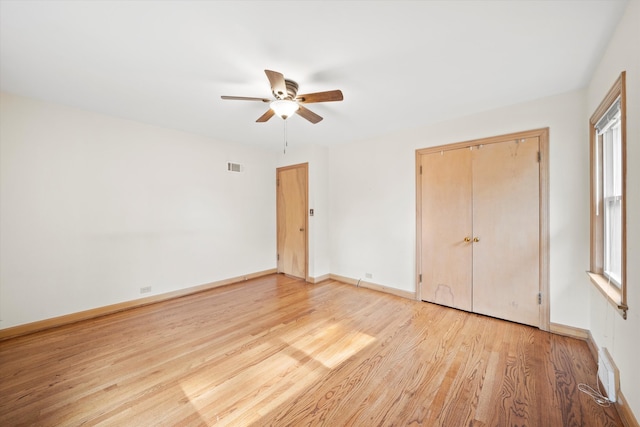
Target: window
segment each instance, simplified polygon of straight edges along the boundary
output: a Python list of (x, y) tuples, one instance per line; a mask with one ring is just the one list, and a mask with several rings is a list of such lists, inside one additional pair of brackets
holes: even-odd
[(626, 297), (626, 212), (625, 206), (626, 148), (626, 127), (625, 72), (623, 72), (590, 119), (591, 177), (591, 263), (589, 275), (594, 284), (620, 312), (625, 319), (628, 307)]

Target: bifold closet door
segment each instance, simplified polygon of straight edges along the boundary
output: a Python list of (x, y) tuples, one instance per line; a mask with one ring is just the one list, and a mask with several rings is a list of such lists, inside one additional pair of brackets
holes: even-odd
[(473, 248), (473, 311), (479, 313), (534, 326), (540, 326), (540, 307), (538, 302), (540, 266), (540, 220), (539, 216), (540, 188), (538, 153), (540, 149), (538, 136), (481, 146), (473, 150), (472, 163), (473, 179), (473, 235), (474, 239)]
[(538, 156), (541, 147), (538, 136), (421, 154), (421, 186), (420, 240), (421, 250), (420, 270), (421, 274), (420, 293), (422, 300), (538, 327), (541, 323), (539, 299), (540, 286), (540, 167)]
[(422, 203), (421, 225), (422, 269), (421, 299), (427, 301), (472, 312), (472, 245), (470, 241), (472, 234), (472, 191), (471, 152), (468, 148), (426, 154), (422, 155), (421, 195)]

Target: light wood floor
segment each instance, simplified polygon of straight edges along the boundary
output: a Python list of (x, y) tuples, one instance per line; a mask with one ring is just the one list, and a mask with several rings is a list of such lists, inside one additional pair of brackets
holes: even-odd
[(426, 303), (409, 300), (332, 281), (311, 285), (278, 274), (47, 331), (0, 342), (0, 426), (67, 425), (158, 426), (162, 425), (299, 426), (305, 425), (352, 426), (622, 426), (614, 407), (602, 408), (576, 388), (579, 382), (595, 385), (596, 367), (586, 343), (528, 327)]

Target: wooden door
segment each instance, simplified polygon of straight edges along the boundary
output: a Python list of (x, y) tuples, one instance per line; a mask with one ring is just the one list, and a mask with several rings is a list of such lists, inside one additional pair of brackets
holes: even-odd
[(472, 211), (471, 207), (472, 193), (471, 155), (470, 149), (459, 149), (421, 155), (421, 197), (422, 213), (421, 217), (422, 241), (422, 270), (421, 296), (423, 300), (465, 310), (472, 311), (472, 245), (470, 241), (472, 236)]
[(540, 326), (540, 307), (538, 299), (540, 290), (539, 256), (540, 252), (540, 186), (538, 154), (540, 150), (538, 136), (479, 146), (473, 153), (472, 161), (473, 179), (473, 238), (478, 241), (473, 243), (473, 312), (535, 326)]
[(306, 280), (308, 259), (307, 254), (307, 233), (308, 179), (308, 164), (302, 164), (277, 169), (277, 232), (278, 272)]
[(417, 251), (418, 255), (417, 266), (418, 287), (420, 299), (549, 330), (549, 289), (548, 154), (548, 128), (529, 131), (419, 150), (415, 154), (420, 171), (417, 180)]

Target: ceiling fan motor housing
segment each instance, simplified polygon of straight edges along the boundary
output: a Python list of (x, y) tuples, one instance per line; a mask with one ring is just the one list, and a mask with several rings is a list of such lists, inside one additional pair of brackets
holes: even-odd
[(296, 98), (299, 86), (294, 80), (285, 79), (285, 84), (287, 93), (286, 95), (280, 92), (272, 91), (273, 95), (278, 99), (288, 99), (293, 100)]

